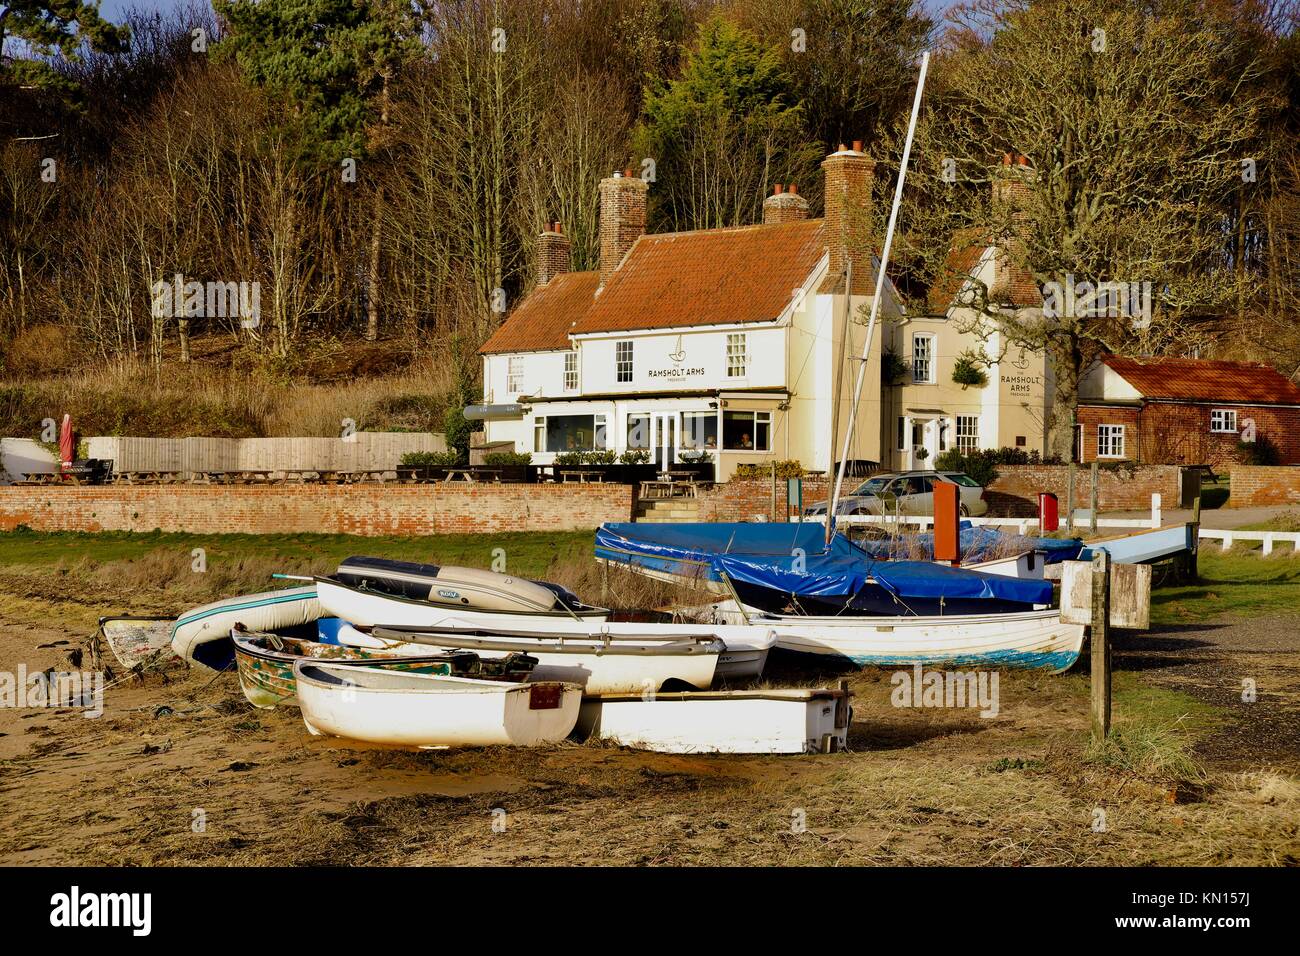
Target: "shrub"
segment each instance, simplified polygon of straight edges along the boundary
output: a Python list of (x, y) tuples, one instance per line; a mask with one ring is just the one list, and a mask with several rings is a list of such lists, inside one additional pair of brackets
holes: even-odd
[(502, 451), (489, 453), (484, 456), (484, 464), (489, 466), (504, 467), (526, 465), (531, 464), (531, 454), (524, 452)]
[(988, 486), (997, 476), (996, 468), (998, 452), (991, 450), (977, 450), (964, 454), (956, 449), (951, 449), (937, 456), (935, 468), (942, 471), (956, 471), (965, 473), (982, 486)]
[(629, 449), (622, 453), (618, 459), (621, 464), (628, 465), (637, 465), (649, 463), (651, 459), (650, 452), (645, 449)]
[(881, 366), (881, 374), (882, 382), (887, 385), (898, 385), (903, 379), (908, 369), (908, 365), (901, 357), (891, 350), (887, 350), (882, 353)]
[[(770, 477), (772, 473), (772, 463), (760, 463), (756, 464), (739, 464), (734, 472), (737, 478), (749, 478)], [(783, 460), (775, 462), (777, 477), (783, 479), (802, 477), (804, 473), (802, 463), (797, 460)]]
[(1255, 442), (1239, 442), (1237, 446), (1238, 457), (1241, 463), (1247, 465), (1276, 465), (1279, 461), (1278, 450), (1268, 437), (1262, 434), (1257, 434)]
[(984, 360), (980, 355), (972, 350), (965, 350), (955, 360), (952, 376), (952, 381), (965, 389), (970, 386), (983, 387), (989, 382), (984, 367)]
[(459, 459), (457, 453), (453, 451), (439, 452), (420, 451), (403, 453), (399, 463), (404, 466), (414, 466), (419, 467), (440, 466), (444, 467), (459, 464)]
[(464, 416), (464, 407), (453, 407), (446, 410), (444, 422), (445, 438), (449, 451), (454, 452), (456, 457), (452, 464), (468, 462), (469, 450), (473, 428), (471, 424)]
[(590, 450), (586, 451), (576, 451), (557, 454), (554, 463), (558, 465), (606, 465), (615, 464), (618, 459), (617, 453), (612, 450)]

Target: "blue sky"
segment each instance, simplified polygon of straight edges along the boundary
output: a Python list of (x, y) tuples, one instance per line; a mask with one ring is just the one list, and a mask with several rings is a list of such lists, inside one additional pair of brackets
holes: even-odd
[[(143, 8), (149, 10), (168, 10), (184, 5), (178, 0), (101, 0), (100, 9), (102, 14), (112, 21), (120, 21), (126, 10), (133, 7)], [(931, 15), (936, 17), (949, 7), (955, 0), (922, 0), (922, 4)]]

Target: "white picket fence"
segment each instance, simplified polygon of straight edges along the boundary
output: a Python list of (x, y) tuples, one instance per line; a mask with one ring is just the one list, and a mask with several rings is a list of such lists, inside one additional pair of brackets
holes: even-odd
[(1201, 527), (1198, 534), (1199, 539), (1217, 540), (1221, 542), (1223, 551), (1230, 550), (1235, 543), (1243, 541), (1250, 542), (1262, 542), (1262, 555), (1271, 555), (1275, 545), (1281, 543), (1289, 543), (1294, 551), (1300, 554), (1300, 532), (1260, 531), (1230, 530), (1209, 529)]
[[(919, 515), (842, 515), (837, 518), (837, 524), (844, 525), (857, 524), (895, 526), (913, 526), (923, 530), (931, 528), (935, 522), (933, 516)], [(1159, 492), (1151, 495), (1151, 511), (1149, 517), (1109, 518), (1098, 518), (1095, 525), (1099, 528), (1120, 528), (1159, 529), (1162, 523), (1162, 500)], [(977, 526), (986, 525), (1013, 527), (1021, 536), (1037, 531), (1039, 522), (1037, 517), (976, 517), (963, 519)], [(1075, 531), (1086, 531), (1090, 526), (1086, 511), (1075, 509)], [(808, 516), (805, 520), (824, 523), (825, 515)], [(1067, 529), (1063, 516), (1060, 523), (1060, 530)]]

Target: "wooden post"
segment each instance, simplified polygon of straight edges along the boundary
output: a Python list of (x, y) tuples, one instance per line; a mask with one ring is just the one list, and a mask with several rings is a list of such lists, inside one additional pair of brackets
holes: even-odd
[(1199, 578), (1198, 558), (1199, 552), (1199, 528), (1201, 517), (1202, 498), (1199, 489), (1193, 504), (1193, 509), (1191, 533), (1191, 547), (1186, 559), (1184, 570), (1185, 583), (1194, 584)]
[(1090, 513), (1089, 524), (1090, 533), (1096, 534), (1097, 528), (1098, 491), (1099, 477), (1099, 464), (1095, 460), (1091, 465)]
[(1093, 557), (1092, 605), (1091, 612), (1091, 718), (1092, 736), (1095, 741), (1101, 741), (1108, 735), (1111, 716), (1111, 651), (1109, 635), (1110, 595), (1110, 554), (1104, 550), (1098, 550)]
[(1075, 477), (1076, 465), (1072, 459), (1068, 465), (1067, 476), (1066, 513), (1067, 517), (1066, 526), (1068, 532), (1072, 533), (1074, 528), (1075, 492)]

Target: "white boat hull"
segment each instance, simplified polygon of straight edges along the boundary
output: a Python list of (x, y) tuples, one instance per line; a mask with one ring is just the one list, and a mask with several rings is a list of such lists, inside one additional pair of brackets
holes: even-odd
[[(802, 653), (845, 658), (860, 666), (894, 667), (911, 665), (1040, 668), (1059, 673), (1071, 668), (1081, 652), (1084, 627), (1062, 622), (1058, 609), (1004, 614), (851, 619), (820, 617), (765, 619), (759, 623), (775, 631), (779, 648)], [(729, 628), (724, 625), (717, 628), (724, 640)]]
[[(475, 619), (497, 626), (518, 626), (524, 621), (530, 622), (553, 618), (561, 622), (575, 623), (574, 617), (566, 612), (552, 612), (545, 614), (525, 614), (517, 612), (476, 610), (460, 607), (443, 607), (433, 604), (348, 588), (319, 577), (316, 586), (319, 600), (326, 613), (340, 618), (358, 627), (381, 626), (395, 626), (435, 628), (445, 620), (473, 615)], [(605, 621), (605, 614), (582, 615), (582, 621)]]
[(670, 681), (679, 681), (696, 688), (707, 689), (712, 685), (723, 647), (720, 641), (675, 653), (642, 654), (605, 649), (599, 641), (558, 640), (558, 635), (546, 633), (533, 637), (493, 638), (502, 647), (484, 648), (469, 634), (450, 630), (420, 632), (417, 640), (404, 641), (405, 653), (430, 654), (430, 648), (470, 650), (484, 658), (503, 657), (511, 653), (526, 654), (538, 659), (528, 681), (560, 681), (579, 685), (587, 694), (609, 694), (655, 692)]
[(577, 733), (634, 748), (670, 753), (792, 754), (839, 751), (845, 747), (849, 722), (848, 696), (842, 691), (793, 689), (783, 690), (669, 694), (653, 696), (590, 697), (583, 699)]
[[(442, 620), (434, 630), (446, 634), (479, 629), (500, 628), (525, 640), (551, 640), (628, 641), (637, 643), (668, 642), (721, 638), (720, 630), (714, 625), (665, 624), (628, 622), (574, 621), (548, 617), (517, 619), (504, 626), (498, 622), (486, 620), (476, 612), (461, 612)], [(714, 675), (729, 681), (751, 679), (761, 676), (772, 647), (776, 645), (776, 635), (768, 630), (747, 627), (732, 630), (723, 641), (725, 648), (718, 656)], [(538, 655), (524, 647), (523, 652)]]
[(568, 736), (577, 720), (582, 691), (577, 685), (519, 684), (420, 674), (379, 673), (360, 674), (341, 667), (340, 684), (319, 679), (326, 666), (295, 664), (299, 703), (306, 726), (313, 734), (335, 736), (384, 745), (430, 748), (507, 745), (534, 746), (557, 742)]

